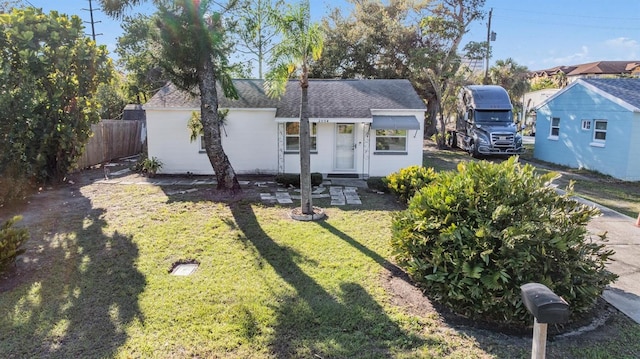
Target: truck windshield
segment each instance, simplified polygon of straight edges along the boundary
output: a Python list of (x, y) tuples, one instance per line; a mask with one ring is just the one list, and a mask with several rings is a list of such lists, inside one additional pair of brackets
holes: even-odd
[(494, 123), (499, 122), (503, 123), (508, 122), (512, 122), (511, 111), (476, 111), (475, 117), (475, 121), (481, 123)]

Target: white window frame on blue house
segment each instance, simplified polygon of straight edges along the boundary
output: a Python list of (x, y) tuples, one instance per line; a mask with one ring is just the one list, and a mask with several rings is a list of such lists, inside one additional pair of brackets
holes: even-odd
[(587, 131), (591, 129), (591, 120), (582, 120), (582, 122), (581, 126), (582, 130), (583, 130)]
[[(550, 131), (548, 139), (556, 140), (559, 138), (560, 128), (560, 118), (558, 117), (552, 117), (550, 123)], [(554, 126), (554, 121), (556, 121), (557, 119), (557, 122)]]
[(593, 137), (592, 141), (591, 146), (600, 147), (604, 147), (606, 142), (607, 128), (607, 120), (601, 119), (594, 120), (593, 133)]

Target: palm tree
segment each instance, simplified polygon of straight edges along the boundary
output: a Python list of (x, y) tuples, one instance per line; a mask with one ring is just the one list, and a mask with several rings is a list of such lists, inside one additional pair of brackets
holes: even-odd
[(313, 210), (311, 194), (310, 147), (310, 132), (308, 106), (308, 92), (309, 82), (308, 78), (310, 61), (319, 59), (323, 46), (323, 38), (319, 24), (310, 24), (310, 8), (307, 0), (295, 6), (289, 4), (286, 11), (282, 14), (273, 14), (272, 19), (276, 28), (281, 36), (281, 41), (273, 48), (269, 62), (270, 70), (265, 77), (265, 91), (269, 97), (280, 97), (285, 93), (287, 83), (294, 73), (298, 77), (301, 89), (300, 118), (300, 172), (301, 194), (301, 212), (308, 215), (313, 214)]
[[(217, 189), (235, 193), (241, 190), (236, 174), (222, 146), (221, 133), (221, 119), (218, 112), (218, 97), (216, 83), (220, 83), (226, 97), (231, 98), (237, 97), (230, 75), (230, 67), (227, 59), (230, 49), (226, 40), (226, 30), (223, 23), (221, 11), (211, 11), (212, 0), (183, 0), (167, 1), (155, 0), (160, 16), (157, 24), (160, 29), (160, 44), (162, 49), (161, 64), (175, 85), (184, 90), (194, 93), (197, 85), (201, 102), (200, 115), (203, 130), (206, 153), (213, 168), (218, 182)], [(112, 16), (121, 16), (127, 7), (139, 4), (142, 0), (102, 0), (103, 9)], [(224, 11), (235, 5), (236, 1), (232, 0), (221, 10)]]

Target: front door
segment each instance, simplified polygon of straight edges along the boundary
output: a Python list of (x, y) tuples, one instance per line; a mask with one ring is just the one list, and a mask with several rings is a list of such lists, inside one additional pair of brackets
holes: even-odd
[(336, 170), (344, 171), (353, 170), (355, 169), (355, 149), (354, 124), (336, 124), (336, 136), (335, 167)]

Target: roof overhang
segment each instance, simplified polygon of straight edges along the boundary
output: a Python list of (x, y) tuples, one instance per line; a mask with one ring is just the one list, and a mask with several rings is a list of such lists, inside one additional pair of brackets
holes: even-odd
[[(309, 118), (309, 121), (313, 123), (371, 123), (373, 119), (369, 118)], [(274, 119), (277, 123), (292, 122), (298, 122), (301, 120), (298, 118), (286, 118), (278, 117)]]
[(374, 115), (372, 120), (371, 129), (393, 129), (416, 130), (420, 130), (420, 124), (415, 116), (396, 116)]

